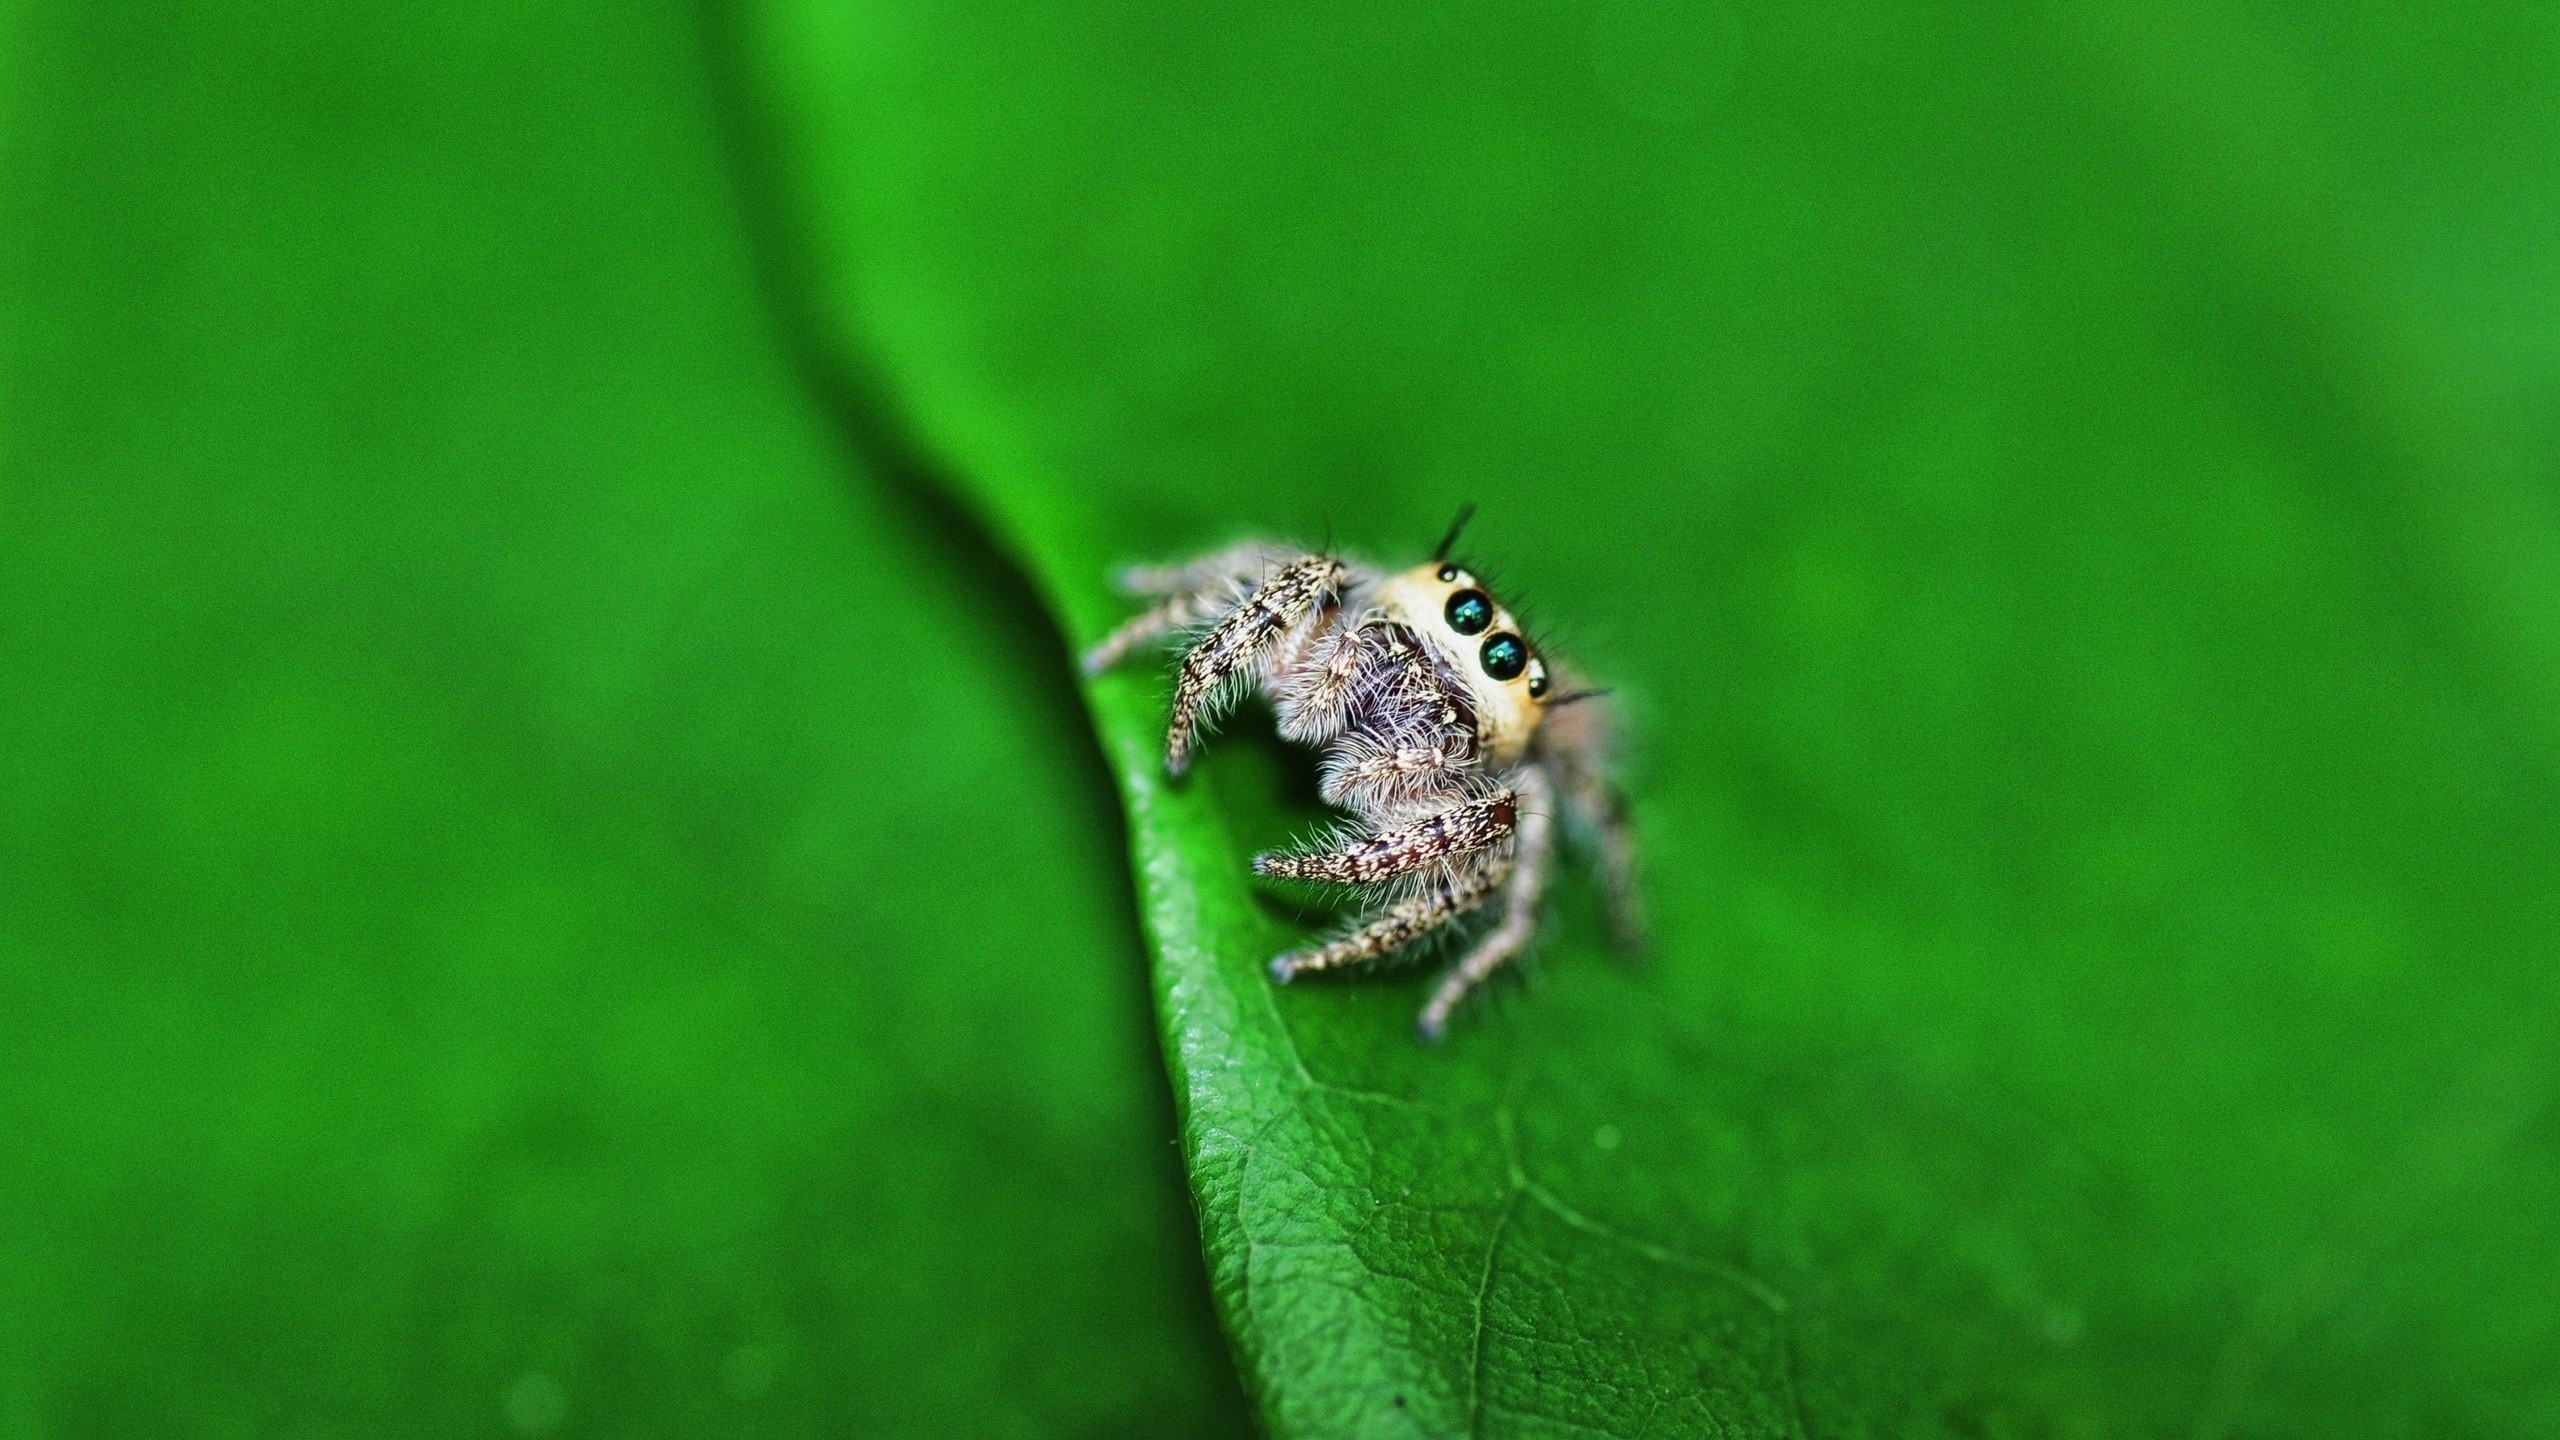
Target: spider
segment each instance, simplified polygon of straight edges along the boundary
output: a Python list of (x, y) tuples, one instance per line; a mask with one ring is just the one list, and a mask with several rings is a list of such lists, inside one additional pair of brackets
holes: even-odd
[(1456, 1006), (1522, 950), (1535, 935), (1560, 815), (1592, 843), (1614, 937), (1627, 949), (1640, 943), (1633, 849), (1622, 797), (1609, 776), (1608, 728), (1601, 707), (1578, 705), (1604, 692), (1566, 690), (1511, 615), (1450, 552), (1473, 509), (1460, 512), (1429, 563), (1395, 573), (1338, 555), (1252, 540), (1184, 564), (1131, 567), (1118, 577), (1123, 591), (1156, 600), (1083, 655), (1086, 674), (1101, 674), (1142, 648), (1178, 634), (1195, 637), (1176, 673), (1165, 752), (1168, 773), (1186, 771), (1199, 733), (1248, 690), (1271, 701), (1281, 737), (1321, 751), (1321, 795), (1355, 822), (1333, 847), (1304, 853), (1264, 852), (1252, 862), (1260, 876), (1358, 886), (1379, 901), (1346, 930), (1316, 947), (1280, 954), (1268, 966), (1275, 982), (1389, 956), (1498, 900), (1500, 916), (1444, 975), (1417, 1020), (1422, 1038), (1437, 1041)]

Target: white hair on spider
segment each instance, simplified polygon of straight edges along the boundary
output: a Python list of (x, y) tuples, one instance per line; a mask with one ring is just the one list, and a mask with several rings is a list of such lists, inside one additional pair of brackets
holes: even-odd
[(1394, 572), (1348, 557), (1253, 540), (1180, 565), (1133, 567), (1119, 577), (1123, 589), (1156, 602), (1086, 652), (1084, 670), (1097, 675), (1143, 647), (1181, 635), (1191, 642), (1176, 672), (1166, 746), (1167, 770), (1181, 775), (1203, 730), (1247, 692), (1271, 702), (1282, 738), (1319, 749), (1322, 797), (1349, 815), (1349, 829), (1317, 850), (1256, 856), (1259, 875), (1353, 886), (1380, 901), (1345, 932), (1317, 947), (1276, 956), (1269, 968), (1278, 981), (1388, 956), (1483, 908), (1494, 907), (1498, 918), (1445, 975), (1417, 1022), (1424, 1038), (1438, 1039), (1455, 1007), (1534, 938), (1560, 816), (1591, 837), (1616, 939), (1640, 944), (1632, 845), (1623, 800), (1610, 775), (1610, 728), (1602, 706), (1576, 705), (1606, 692), (1560, 688), (1562, 677), (1475, 573), (1450, 557), (1473, 506), (1462, 509), (1429, 562)]

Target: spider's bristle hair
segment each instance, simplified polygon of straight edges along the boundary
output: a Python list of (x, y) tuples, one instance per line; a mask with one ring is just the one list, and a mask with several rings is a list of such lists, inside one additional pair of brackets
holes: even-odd
[(1575, 690), (1548, 702), (1548, 709), (1552, 710), (1583, 701), (1599, 698), (1614, 692), (1609, 688)]
[(1477, 507), (1473, 501), (1462, 504), (1434, 551), (1433, 556), (1434, 561), (1445, 561), (1466, 527), (1473, 517)]

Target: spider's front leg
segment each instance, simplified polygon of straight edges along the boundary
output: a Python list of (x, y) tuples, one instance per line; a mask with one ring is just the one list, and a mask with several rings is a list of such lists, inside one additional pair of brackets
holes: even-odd
[(1121, 625), (1083, 654), (1080, 665), (1087, 675), (1097, 675), (1111, 669), (1135, 651), (1167, 635), (1205, 623), (1232, 610), (1279, 569), (1304, 553), (1254, 540), (1182, 564), (1129, 566), (1117, 574), (1117, 587), (1126, 594), (1156, 598), (1158, 602)]
[(1512, 857), (1499, 853), (1476, 858), (1445, 882), (1392, 905), (1352, 931), (1313, 949), (1284, 953), (1270, 961), (1269, 972), (1274, 980), (1285, 984), (1299, 974), (1330, 969), (1388, 955), (1455, 920), (1493, 895), (1512, 871)]
[(1178, 776), (1186, 769), (1196, 728), (1211, 716), (1223, 692), (1283, 636), (1323, 610), (1338, 605), (1349, 576), (1345, 567), (1332, 556), (1308, 555), (1284, 566), (1242, 603), (1217, 622), (1185, 656), (1177, 672), (1166, 743), (1167, 771)]
[(1544, 767), (1534, 764), (1522, 768), (1514, 782), (1520, 798), (1512, 861), (1504, 889), (1502, 918), (1442, 979), (1417, 1021), (1417, 1030), (1425, 1041), (1438, 1041), (1453, 1010), (1469, 994), (1523, 949), (1536, 932), (1551, 853), (1554, 787)]
[(1249, 540), (1189, 561), (1171, 565), (1133, 565), (1122, 568), (1115, 577), (1116, 585), (1125, 595), (1162, 597), (1215, 589), (1240, 582), (1256, 586), (1285, 564), (1302, 556), (1307, 552), (1267, 541)]
[(1254, 857), (1253, 869), (1263, 876), (1351, 884), (1372, 884), (1409, 874), (1435, 862), (1489, 848), (1514, 833), (1520, 817), (1519, 793), (1509, 788), (1487, 798), (1455, 804), (1412, 824), (1383, 831), (1340, 850), (1299, 854), (1268, 852)]
[(1253, 543), (1184, 566), (1139, 568), (1123, 575), (1124, 588), (1142, 591), (1172, 590), (1163, 601), (1118, 628), (1084, 655), (1081, 666), (1090, 675), (1107, 670), (1138, 648), (1167, 634), (1219, 617), (1184, 658), (1178, 670), (1166, 745), (1167, 770), (1178, 776), (1187, 768), (1195, 732), (1213, 713), (1229, 683), (1244, 674), (1284, 636), (1325, 610), (1338, 606), (1351, 577), (1348, 567), (1335, 557), (1300, 553), (1293, 560), (1274, 547)]

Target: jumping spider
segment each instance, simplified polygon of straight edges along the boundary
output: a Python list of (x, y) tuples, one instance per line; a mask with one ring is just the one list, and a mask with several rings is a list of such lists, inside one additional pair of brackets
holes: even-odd
[(1559, 814), (1592, 839), (1613, 932), (1629, 948), (1639, 942), (1632, 845), (1621, 799), (1608, 774), (1607, 727), (1599, 706), (1567, 707), (1597, 692), (1557, 692), (1558, 681), (1509, 613), (1448, 553), (1467, 517), (1463, 511), (1429, 564), (1394, 573), (1351, 559), (1256, 540), (1181, 565), (1134, 567), (1119, 576), (1123, 591), (1157, 600), (1083, 656), (1085, 672), (1098, 675), (1140, 648), (1178, 633), (1197, 636), (1178, 668), (1165, 753), (1170, 774), (1186, 770), (1197, 733), (1249, 689), (1271, 701), (1281, 737), (1321, 750), (1321, 795), (1356, 821), (1338, 848), (1309, 853), (1262, 853), (1252, 865), (1263, 876), (1371, 887), (1384, 901), (1331, 941), (1271, 960), (1275, 981), (1381, 957), (1428, 936), (1500, 896), (1500, 917), (1444, 976), (1417, 1021), (1423, 1038), (1437, 1039), (1459, 1001), (1522, 950), (1535, 933)]

